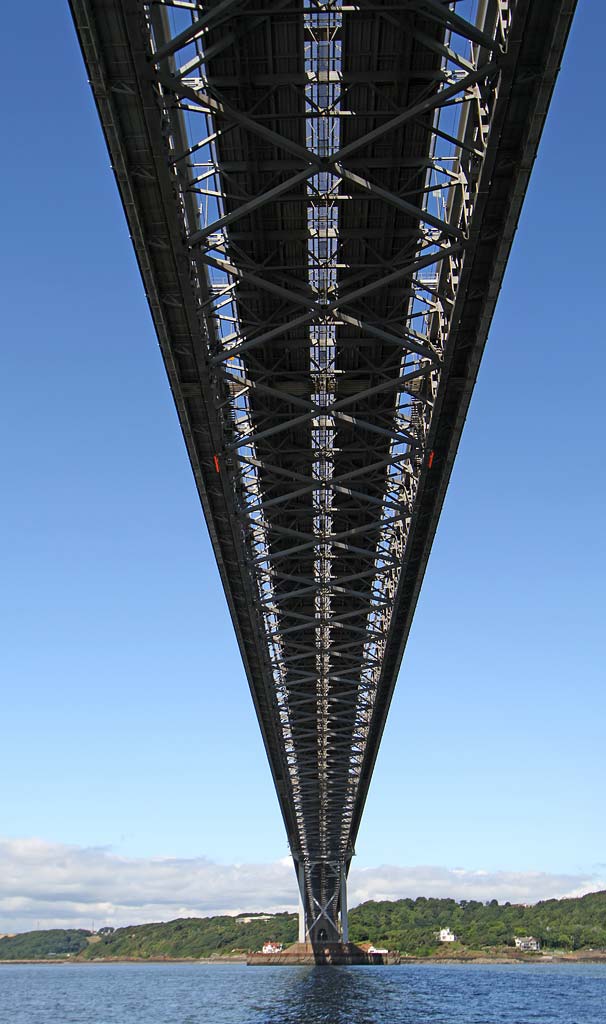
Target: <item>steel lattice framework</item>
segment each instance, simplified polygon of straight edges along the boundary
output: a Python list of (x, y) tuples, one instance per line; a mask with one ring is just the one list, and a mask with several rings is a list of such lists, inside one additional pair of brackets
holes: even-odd
[(299, 879), (309, 937), (333, 939), (346, 932), (345, 881), (378, 746), (500, 283), (574, 8), (573, 0), (479, 0), (452, 4), (436, 0), (264, 0), (72, 0), (72, 8), (257, 711)]

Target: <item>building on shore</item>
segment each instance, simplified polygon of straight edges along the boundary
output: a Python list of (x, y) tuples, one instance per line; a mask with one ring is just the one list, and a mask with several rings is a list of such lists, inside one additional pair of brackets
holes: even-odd
[(283, 944), (270, 941), (266, 941), (262, 948), (262, 954), (269, 955), (281, 953), (283, 950)]
[(449, 928), (447, 927), (440, 929), (436, 936), (440, 942), (454, 942), (458, 940), (458, 936)]
[(526, 936), (524, 937), (516, 937), (514, 938), (516, 948), (522, 951), (540, 951), (541, 945), (539, 940), (531, 936)]

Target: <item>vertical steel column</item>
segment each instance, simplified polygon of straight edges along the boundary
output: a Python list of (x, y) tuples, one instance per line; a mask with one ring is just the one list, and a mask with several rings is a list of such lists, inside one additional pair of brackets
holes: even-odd
[(347, 888), (346, 865), (343, 864), (341, 873), (340, 896), (340, 911), (341, 923), (342, 943), (348, 943), (348, 919), (347, 896)]
[(305, 904), (305, 874), (303, 862), (299, 862), (298, 869), (298, 880), (299, 894), (298, 913), (299, 917), (298, 940), (299, 943), (305, 943), (307, 939)]

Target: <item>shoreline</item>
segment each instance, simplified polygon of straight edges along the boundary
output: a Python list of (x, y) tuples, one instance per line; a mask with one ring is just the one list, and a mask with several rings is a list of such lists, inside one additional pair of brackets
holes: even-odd
[[(390, 966), (405, 966), (409, 964), (465, 964), (488, 965), (525, 964), (576, 964), (580, 963), (599, 964), (606, 964), (606, 951), (593, 951), (585, 953), (581, 951), (575, 953), (550, 953), (522, 956), (489, 956), (480, 954), (452, 957), (436, 956), (418, 957), (402, 955), (398, 963)], [(77, 958), (60, 958), (0, 959), (0, 966), (15, 965), (67, 965), (150, 964), (174, 964), (178, 963), (212, 965), (246, 964), (249, 954), (203, 957), (126, 957), (85, 959)]]

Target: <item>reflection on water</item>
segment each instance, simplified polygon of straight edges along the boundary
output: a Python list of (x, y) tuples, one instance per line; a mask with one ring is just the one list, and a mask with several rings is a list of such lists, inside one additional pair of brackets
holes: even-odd
[[(260, 1011), (259, 1020), (266, 1024), (284, 1024), (296, 1021), (305, 1021), (309, 1024), (345, 1024), (352, 1021), (368, 1024), (377, 1020), (377, 1009), (385, 999), (386, 992), (390, 987), (388, 978), (376, 976), (379, 969), (329, 968), (310, 968), (287, 969), (292, 977), (284, 979), (277, 977), (271, 980), (275, 983), (268, 987), (267, 1001)], [(257, 968), (261, 972), (267, 968)]]
[(397, 967), (247, 967), (243, 965), (212, 966), (195, 964), (0, 965), (0, 1024), (606, 1024), (606, 965), (452, 965), (410, 964)]

